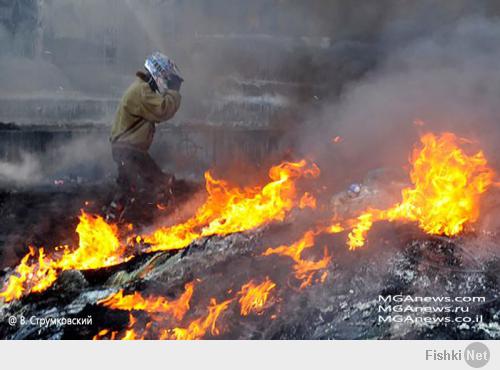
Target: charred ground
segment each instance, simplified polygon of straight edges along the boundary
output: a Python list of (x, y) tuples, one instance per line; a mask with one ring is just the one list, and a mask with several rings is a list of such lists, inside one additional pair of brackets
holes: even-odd
[[(328, 267), (329, 274), (325, 282), (301, 289), (291, 273), (292, 261), (279, 256), (261, 257), (265, 248), (279, 240), (295, 240), (298, 236), (297, 226), (292, 222), (279, 225), (270, 225), (256, 230), (223, 237), (214, 236), (197, 240), (184, 250), (140, 255), (123, 264), (98, 270), (64, 272), (50, 289), (40, 294), (36, 293), (2, 307), (2, 317), (92, 317), (92, 324), (83, 326), (54, 326), (42, 327), (38, 325), (10, 326), (5, 320), (0, 327), (0, 335), (7, 339), (91, 339), (102, 330), (125, 331), (129, 322), (129, 311), (106, 308), (97, 303), (117, 289), (124, 289), (125, 293), (139, 292), (144, 295), (159, 296), (172, 300), (182, 294), (186, 283), (196, 282), (192, 304), (195, 308), (188, 315), (189, 320), (203, 315), (209, 297), (229, 298), (244, 282), (268, 276), (280, 287), (271, 297), (264, 312), (241, 317), (238, 303), (233, 301), (219, 319), (219, 335), (207, 334), (206, 338), (223, 339), (494, 339), (499, 337), (499, 275), (500, 263), (496, 235), (467, 234), (459, 238), (429, 237), (412, 226), (385, 224), (378, 225), (371, 233), (369, 247), (354, 253), (347, 250), (342, 236), (323, 236), (317, 241), (317, 245), (326, 245), (334, 260)], [(32, 242), (43, 245), (77, 236), (72, 231), (78, 222), (76, 215), (90, 196), (95, 200), (90, 209), (98, 209), (102, 200), (96, 195), (105, 193), (105, 186), (23, 193), (22, 191), (3, 194), (2, 209), (4, 220), (16, 219), (3, 225), (4, 245), (23, 245), (22, 238), (32, 234)], [(384, 306), (379, 297), (388, 295), (410, 297), (433, 296), (459, 296), (486, 297), (484, 302), (470, 304), (469, 316), (482, 315), (482, 322), (470, 324), (430, 324), (415, 322), (394, 323), (380, 322), (380, 306)], [(145, 312), (136, 311), (134, 316), (146, 326), (151, 320)], [(308, 258), (322, 257), (319, 247)], [(475, 255), (470, 248), (479, 248), (482, 253)], [(14, 230), (31, 230), (19, 235)], [(27, 224), (21, 229), (19, 218)], [(418, 314), (404, 313), (415, 318)], [(74, 217), (66, 217), (71, 211)]]

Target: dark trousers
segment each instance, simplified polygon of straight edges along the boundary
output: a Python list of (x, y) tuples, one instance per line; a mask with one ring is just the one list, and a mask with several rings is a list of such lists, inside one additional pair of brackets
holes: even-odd
[(149, 154), (149, 153), (129, 148), (113, 146), (112, 151), (113, 159), (117, 165), (118, 171), (117, 184), (118, 190), (115, 199), (121, 201), (132, 196), (152, 199), (162, 192), (168, 192), (173, 177), (164, 173)]

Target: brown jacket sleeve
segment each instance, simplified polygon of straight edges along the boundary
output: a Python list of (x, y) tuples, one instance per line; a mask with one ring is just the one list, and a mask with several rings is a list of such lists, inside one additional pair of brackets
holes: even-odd
[(141, 92), (141, 103), (139, 115), (150, 122), (161, 122), (166, 121), (173, 117), (180, 107), (181, 99), (181, 95), (176, 91), (172, 90), (168, 90), (164, 96), (152, 91), (147, 84), (145, 85)]

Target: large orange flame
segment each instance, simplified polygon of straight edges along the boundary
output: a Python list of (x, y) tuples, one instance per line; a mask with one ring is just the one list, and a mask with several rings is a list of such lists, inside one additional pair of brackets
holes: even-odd
[[(195, 215), (183, 223), (160, 229), (141, 239), (152, 246), (145, 251), (173, 250), (184, 248), (198, 238), (217, 234), (222, 235), (254, 229), (272, 221), (281, 221), (292, 208), (298, 206), (296, 196), (296, 182), (299, 178), (319, 176), (319, 170), (316, 165), (311, 165), (304, 160), (298, 162), (285, 162), (271, 168), (269, 172), (270, 182), (264, 186), (242, 187), (231, 186), (227, 181), (214, 179), (208, 171), (205, 175), (208, 197), (204, 204), (196, 211)], [(6, 303), (33, 292), (42, 292), (52, 285), (61, 271), (74, 269), (81, 270), (102, 268), (118, 264), (133, 257), (127, 253), (126, 243), (120, 243), (117, 226), (109, 225), (99, 216), (93, 216), (82, 212), (76, 231), (79, 237), (79, 246), (75, 250), (67, 246), (59, 248), (59, 252), (49, 257), (45, 256), (43, 249), (36, 251), (33, 247), (9, 278), (0, 296)]]
[[(316, 225), (307, 231), (294, 243), (266, 249), (263, 256), (280, 255), (292, 259), (294, 277), (299, 280), (301, 289), (327, 277), (326, 269), (331, 259), (325, 247), (322, 259), (312, 260), (303, 257), (314, 246), (317, 236), (323, 233), (339, 233), (349, 229), (348, 244), (352, 250), (365, 244), (366, 236), (374, 223), (382, 220), (414, 222), (427, 233), (453, 236), (463, 231), (465, 225), (479, 220), (479, 197), (493, 184), (494, 172), (489, 168), (483, 153), (467, 154), (461, 146), (467, 142), (450, 133), (439, 135), (427, 134), (421, 138), (421, 146), (414, 150), (411, 159), (411, 186), (402, 190), (402, 200), (389, 209), (368, 209), (353, 220), (334, 219), (329, 226)], [(319, 168), (302, 161), (295, 163), (286, 162), (271, 168), (269, 172), (270, 181), (266, 185), (240, 188), (214, 178), (208, 171), (205, 175), (207, 199), (187, 221), (157, 230), (141, 239), (150, 245), (146, 251), (172, 250), (184, 248), (200, 237), (229, 234), (253, 229), (274, 221), (282, 221), (293, 208), (316, 208), (316, 199), (308, 193), (301, 196), (297, 194), (296, 181), (300, 178), (319, 175)], [(232, 302), (240, 302), (240, 315), (259, 314), (272, 302), (271, 295), (277, 285), (267, 277), (259, 285), (252, 279), (232, 298), (217, 304), (216, 298), (211, 298), (205, 314), (192, 320), (185, 319), (190, 306), (194, 288), (194, 283), (186, 284), (184, 293), (175, 300), (152, 296), (145, 297), (138, 293), (126, 294), (121, 290), (100, 301), (101, 305), (115, 309), (130, 311), (129, 323), (126, 329), (120, 332), (104, 329), (93, 338), (130, 339), (158, 338), (165, 339), (200, 339), (209, 334), (215, 336), (221, 333), (220, 320)], [(120, 242), (117, 226), (107, 224), (102, 218), (82, 213), (77, 230), (79, 241), (77, 248), (61, 247), (51, 256), (47, 256), (43, 248), (37, 249), (32, 247), (10, 277), (0, 295), (7, 302), (33, 292), (41, 292), (52, 285), (61, 271), (74, 269), (83, 270), (111, 266), (125, 261), (132, 257), (124, 242)], [(132, 314), (140, 310), (153, 320), (144, 325)]]
[(8, 280), (5, 289), (0, 293), (0, 297), (2, 297), (7, 302), (15, 299), (19, 299), (23, 294), (28, 279), (33, 275), (34, 271), (28, 261), (35, 256), (35, 252), (34, 248), (30, 247), (30, 252), (22, 259), (20, 263), (15, 270), (14, 274), (11, 275)]
[(483, 152), (479, 151), (474, 154), (469, 155), (459, 146), (470, 142), (459, 138), (454, 133), (445, 133), (439, 136), (429, 133), (421, 136), (421, 146), (414, 150), (411, 159), (412, 170), (410, 176), (413, 185), (402, 190), (402, 201), (391, 208), (386, 210), (370, 209), (360, 215), (353, 223), (354, 227), (349, 236), (348, 244), (351, 250), (364, 245), (367, 233), (374, 222), (384, 220), (393, 221), (397, 220), (413, 222), (417, 222), (420, 228), (428, 234), (452, 236), (459, 234), (467, 223), (473, 223), (478, 220), (480, 212), (480, 196), (492, 185), (495, 175), (493, 170), (489, 167)]
[(76, 269), (82, 270), (106, 267), (123, 261), (124, 247), (121, 246), (117, 236), (117, 226), (109, 225), (100, 217), (87, 214), (83, 211), (76, 231), (79, 237), (79, 247), (72, 251), (67, 245), (59, 249), (63, 251), (59, 256), (47, 257), (42, 247), (37, 251), (31, 247), (29, 252), (22, 260), (8, 280), (4, 289), (0, 294), (6, 303), (32, 292), (42, 292), (54, 283), (60, 271)]
[(303, 160), (295, 163), (286, 162), (271, 168), (269, 172), (270, 182), (264, 186), (259, 186), (242, 188), (231, 186), (227, 181), (214, 179), (208, 171), (205, 176), (208, 196), (207, 200), (197, 211), (195, 215), (184, 223), (159, 229), (143, 239), (152, 246), (151, 251), (180, 249), (187, 246), (194, 240), (203, 236), (218, 235), (224, 235), (253, 229), (272, 221), (282, 221), (288, 212), (297, 205), (295, 181), (302, 177), (314, 177), (319, 175), (319, 168), (314, 165), (309, 165)]
[(239, 302), (241, 307), (240, 312), (242, 316), (246, 316), (253, 312), (258, 314), (262, 313), (262, 311), (265, 307), (271, 292), (277, 285), (267, 277), (266, 277), (265, 281), (260, 284), (255, 284), (253, 280), (243, 285), (238, 295), (240, 296)]
[(121, 245), (118, 236), (118, 230), (116, 226), (107, 224), (101, 217), (89, 215), (83, 212), (76, 230), (79, 237), (79, 247), (73, 251), (66, 247), (62, 258), (57, 263), (57, 267), (63, 270), (69, 270), (73, 269), (84, 270), (106, 267), (115, 265), (124, 261), (125, 247)]

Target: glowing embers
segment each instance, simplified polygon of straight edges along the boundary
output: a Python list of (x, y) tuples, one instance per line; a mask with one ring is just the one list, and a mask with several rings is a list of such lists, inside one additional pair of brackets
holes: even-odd
[(490, 168), (482, 151), (478, 151), (472, 154), (467, 154), (461, 146), (470, 142), (464, 139), (458, 138), (454, 133), (445, 133), (439, 136), (429, 133), (421, 137), (421, 146), (414, 149), (410, 162), (412, 167), (410, 175), (412, 186), (402, 189), (402, 201), (391, 208), (386, 210), (369, 209), (361, 214), (357, 220), (352, 221), (353, 229), (349, 235), (348, 244), (351, 250), (364, 245), (367, 233), (374, 222), (385, 220), (390, 221), (417, 222), (419, 227), (428, 234), (452, 236), (459, 234), (467, 223), (473, 223), (478, 220), (480, 212), (480, 197), (492, 184), (495, 176), (494, 171)]
[[(197, 309), (191, 315), (195, 318), (186, 318), (194, 292), (194, 283), (186, 284), (184, 293), (177, 299), (170, 301), (160, 296), (150, 296), (146, 297), (136, 292), (127, 295), (120, 291), (98, 302), (100, 304), (111, 309), (130, 311), (128, 326), (122, 331), (113, 331), (109, 329), (104, 329), (94, 336), (94, 339), (164, 339), (187, 340), (202, 339), (208, 335), (217, 336), (221, 334), (219, 321), (222, 314), (228, 311), (231, 304), (236, 302), (237, 297), (240, 305), (241, 316), (246, 316), (251, 313), (262, 314), (270, 305), (270, 293), (277, 285), (267, 277), (262, 283), (256, 284), (253, 280), (243, 285), (235, 297), (224, 300), (219, 303), (215, 298), (211, 297), (204, 313), (200, 315)], [(138, 313), (146, 315), (145, 319), (139, 319)]]
[(269, 298), (272, 290), (276, 288), (276, 284), (267, 277), (261, 284), (257, 284), (252, 280), (242, 286), (239, 292), (240, 313), (242, 316), (246, 316), (250, 314), (250, 313), (261, 314), (266, 307)]
[[(289, 245), (284, 245), (274, 248), (268, 248), (263, 255), (268, 256), (273, 254), (290, 257), (295, 263), (293, 266), (295, 277), (301, 281), (300, 288), (301, 290), (312, 283), (315, 273), (323, 270), (327, 267), (331, 259), (325, 246), (322, 259), (314, 261), (302, 258), (302, 253), (306, 250), (314, 247), (316, 236), (321, 232), (319, 231), (310, 230), (305, 232), (299, 240)], [(327, 276), (327, 271), (323, 271), (319, 281), (323, 282)]]
[(305, 192), (301, 199), (300, 198), (299, 207), (301, 209), (310, 208), (315, 209), (317, 206), (317, 201), (315, 197), (311, 194), (309, 192)]
[(188, 283), (185, 287), (185, 292), (176, 301), (170, 301), (163, 297), (143, 297), (140, 293), (136, 292), (126, 295), (124, 295), (122, 290), (98, 302), (106, 307), (114, 309), (130, 311), (144, 311), (150, 313), (158, 313), (171, 314), (176, 320), (181, 320), (189, 309), (191, 300), (194, 290), (194, 283)]
[[(194, 290), (194, 283), (187, 283), (183, 294), (175, 300), (170, 301), (163, 297), (159, 296), (144, 297), (137, 292), (125, 296), (122, 290), (100, 301), (99, 304), (114, 309), (130, 311), (128, 327), (121, 332), (103, 329), (92, 339), (119, 339), (123, 340), (150, 339), (170, 339), (187, 340), (200, 339), (209, 333), (213, 336), (219, 335), (220, 331), (217, 322), (221, 314), (226, 311), (233, 300), (231, 299), (218, 303), (215, 298), (211, 298), (205, 315), (194, 319), (184, 320), (189, 309)], [(140, 320), (137, 315), (131, 312), (139, 312), (147, 315), (146, 320)]]
[(217, 322), (222, 313), (227, 310), (232, 300), (227, 300), (217, 304), (216, 298), (212, 298), (208, 307), (206, 315), (191, 321), (183, 327), (176, 327), (172, 329), (164, 330), (159, 339), (191, 340), (202, 339), (209, 331), (212, 336), (216, 336), (220, 334), (220, 330), (217, 325)]

